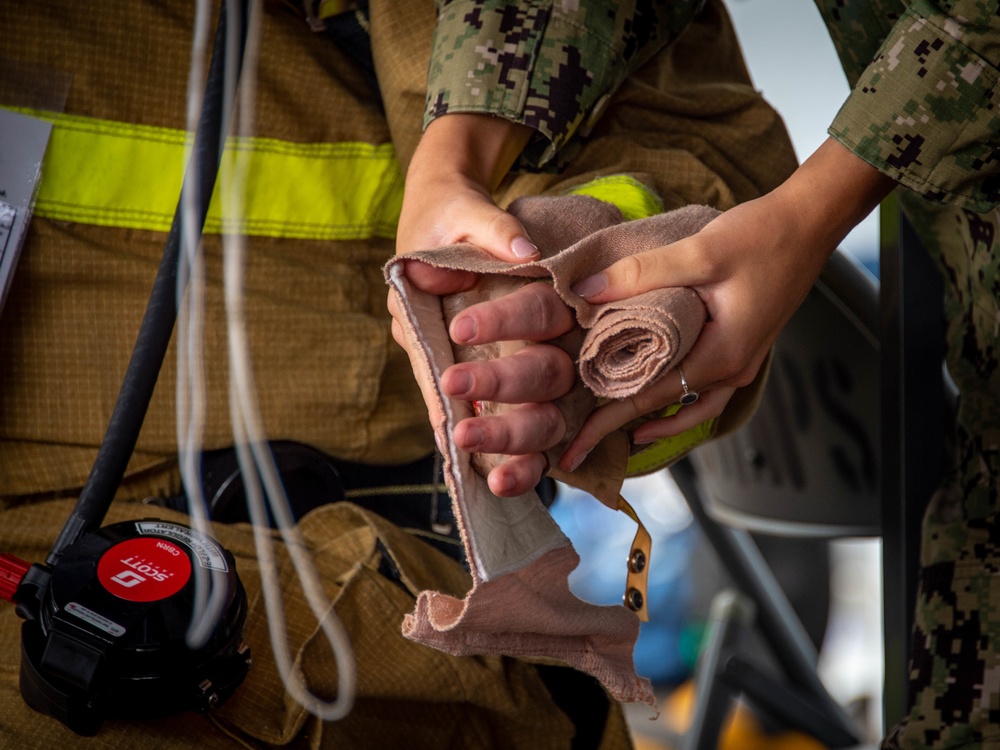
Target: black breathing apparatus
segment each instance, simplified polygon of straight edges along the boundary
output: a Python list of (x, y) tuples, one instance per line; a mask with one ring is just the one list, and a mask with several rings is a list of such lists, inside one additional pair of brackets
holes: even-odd
[[(184, 525), (152, 519), (114, 524), (86, 534), (66, 548), (55, 565), (29, 567), (14, 594), (19, 613), (26, 620), (22, 626), (20, 689), (23, 699), (33, 709), (56, 718), (78, 734), (95, 735), (105, 718), (152, 718), (188, 710), (207, 710), (227, 699), (247, 674), (251, 655), (242, 641), (248, 604), (231, 555), (214, 540)], [(222, 605), (209, 626), (207, 639), (197, 647), (188, 646), (186, 635), (194, 615), (199, 576), (203, 576), (203, 589), (221, 595)]]
[[(22, 619), (20, 689), (25, 703), (83, 735), (95, 735), (105, 718), (149, 718), (190, 710), (207, 710), (227, 699), (246, 677), (251, 655), (243, 641), (248, 603), (231, 554), (210, 537), (184, 525), (150, 518), (101, 527), (135, 446), (172, 333), (177, 314), (177, 284), (182, 234), (193, 229), (200, 239), (236, 97), (226, 94), (226, 59), (234, 61), (236, 81), (244, 58), (250, 2), (224, 2), (219, 18), (200, 119), (182, 192), (138, 336), (107, 431), (80, 497), (45, 562), (32, 564), (0, 553), (0, 596), (15, 603)], [(189, 631), (194, 620), (201, 619), (202, 635), (192, 640)], [(195, 211), (186, 213), (179, 209), (189, 200)]]

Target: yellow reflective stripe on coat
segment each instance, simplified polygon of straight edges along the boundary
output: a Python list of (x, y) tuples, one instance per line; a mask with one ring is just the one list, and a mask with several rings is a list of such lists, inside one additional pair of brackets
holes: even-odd
[[(635, 220), (645, 218), (662, 212), (664, 208), (661, 198), (649, 187), (640, 181), (628, 175), (610, 175), (595, 179), (571, 189), (569, 193), (589, 196), (616, 205), (622, 213), (624, 220)], [(650, 473), (671, 463), (712, 437), (716, 420), (713, 418), (676, 436), (660, 439), (631, 454), (627, 460), (626, 476), (635, 476)], [(662, 411), (662, 416), (671, 416), (681, 408), (680, 404), (672, 404)]]
[(645, 218), (664, 212), (664, 206), (661, 198), (654, 190), (630, 175), (617, 174), (596, 178), (586, 183), (576, 186), (569, 190), (569, 194), (587, 195), (602, 201), (611, 203), (618, 207), (626, 221)]
[[(212, 199), (205, 232), (237, 231), (250, 235), (301, 239), (338, 240), (394, 237), (402, 201), (403, 181), (391, 144), (345, 143), (304, 144), (256, 137), (247, 139), (233, 138), (226, 144), (227, 155), (244, 154), (248, 157), (245, 215), (238, 219), (222, 218), (217, 193)], [(50, 219), (116, 227), (168, 232), (177, 205), (190, 138), (185, 131), (76, 116), (18, 110), (54, 123), (35, 206), (35, 214)]]
[[(628, 457), (626, 468), (626, 476), (636, 476), (647, 474), (669, 465), (709, 439), (714, 435), (716, 419), (712, 418), (675, 436), (658, 440)], [(667, 409), (679, 408), (680, 404), (672, 405)]]

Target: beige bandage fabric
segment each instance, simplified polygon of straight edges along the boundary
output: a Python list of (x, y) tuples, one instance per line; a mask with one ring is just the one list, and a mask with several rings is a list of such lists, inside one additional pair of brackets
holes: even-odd
[[(573, 284), (628, 255), (670, 243), (694, 233), (719, 214), (714, 209), (695, 205), (634, 222), (623, 222), (616, 207), (584, 196), (523, 198), (510, 206), (540, 249), (543, 259), (527, 264), (507, 264), (470, 245), (456, 245), (397, 257), (385, 266), (386, 277), (399, 302), (411, 358), (445, 462), (445, 474), (473, 575), (473, 588), (464, 599), (425, 590), (402, 628), (407, 637), (453, 654), (500, 654), (556, 658), (597, 677), (617, 700), (654, 703), (650, 683), (636, 675), (631, 652), (639, 630), (636, 616), (623, 606), (596, 606), (579, 600), (570, 592), (567, 580), (580, 558), (533, 491), (514, 498), (496, 498), (470, 456), (455, 448), (451, 435), (456, 423), (474, 414), (471, 403), (447, 398), (440, 389), (440, 376), (449, 365), (478, 356), (451, 342), (446, 328), (452, 315), (470, 304), (510, 292), (513, 278), (524, 284), (550, 278), (559, 296), (572, 308), (585, 335), (566, 335), (559, 343), (577, 360), (581, 347), (590, 353), (587, 367), (603, 374), (587, 378), (602, 390), (591, 391), (579, 386), (557, 403), (567, 420), (568, 438), (549, 453), (551, 466), (601, 397), (614, 397), (625, 389), (633, 394), (670, 370), (692, 347), (706, 319), (705, 307), (692, 289), (664, 289), (617, 303), (593, 306), (570, 291)], [(625, 473), (627, 442), (622, 431), (607, 437), (574, 474), (558, 474), (559, 478), (593, 494), (614, 508)], [(472, 271), (480, 274), (476, 289), (444, 299), (417, 290), (406, 277), (404, 260), (415, 258), (439, 267)], [(637, 367), (621, 363), (626, 353), (640, 361)], [(613, 378), (616, 367), (629, 375), (624, 383)], [(616, 346), (624, 322), (625, 346)], [(600, 365), (608, 360), (613, 366), (602, 372)], [(495, 350), (496, 354), (511, 354), (510, 348)], [(643, 341), (634, 345), (637, 331)]]

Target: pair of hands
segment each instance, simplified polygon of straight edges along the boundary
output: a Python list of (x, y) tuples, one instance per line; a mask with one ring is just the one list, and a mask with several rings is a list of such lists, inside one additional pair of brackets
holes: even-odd
[[(698, 233), (673, 244), (631, 256), (578, 283), (573, 290), (594, 304), (618, 300), (667, 286), (687, 286), (698, 292), (711, 317), (682, 365), (690, 388), (702, 394), (700, 400), (671, 416), (645, 422), (631, 437), (637, 445), (678, 434), (720, 414), (737, 388), (752, 382), (782, 327), (800, 305), (829, 255), (852, 227), (865, 217), (893, 187), (895, 183), (830, 139), (781, 186), (765, 196), (725, 212)], [(568, 392), (576, 378), (575, 364), (557, 347), (544, 344), (573, 328), (575, 318), (549, 285), (532, 284), (506, 297), (472, 306), (454, 317), (449, 332), (455, 343), (468, 345), (520, 339), (540, 342), (509, 357), (483, 362), (455, 364), (443, 373), (440, 387), (453, 399), (491, 401), (517, 405), (502, 415), (468, 418), (455, 426), (454, 443), (467, 452), (504, 454), (509, 457), (489, 473), (488, 484), (497, 496), (516, 496), (536, 486), (547, 466), (543, 452), (564, 440), (566, 425), (553, 401)], [(518, 220), (495, 206), (490, 196), (532, 133), (525, 127), (484, 115), (448, 115), (431, 122), (409, 166), (396, 250), (403, 252), (462, 242), (472, 243), (508, 262), (526, 262), (539, 257)], [(561, 469), (572, 472), (604, 436), (641, 416), (677, 402), (682, 392), (679, 376), (671, 372), (638, 395), (606, 404), (592, 413), (559, 460)], [(405, 266), (409, 281), (426, 292), (442, 295), (468, 290), (475, 282), (474, 274), (433, 268), (412, 260)], [(394, 338), (405, 346), (394, 303), (390, 297)]]

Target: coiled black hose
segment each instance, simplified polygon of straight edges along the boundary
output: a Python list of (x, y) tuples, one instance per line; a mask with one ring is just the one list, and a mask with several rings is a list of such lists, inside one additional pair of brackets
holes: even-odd
[(100, 526), (123, 478), (140, 433), (177, 319), (177, 280), (185, 218), (182, 207), (190, 196), (194, 211), (189, 220), (195, 224), (196, 236), (200, 240), (219, 169), (225, 140), (235, 103), (236, 85), (231, 93), (233, 101), (226, 101), (225, 88), (228, 24), (238, 24), (234, 79), (238, 81), (247, 40), (250, 0), (224, 0), (220, 11), (207, 78), (204, 99), (185, 181), (133, 351), (114, 409), (94, 463), (76, 504), (46, 559), (47, 564), (54, 565), (64, 550), (84, 534)]

